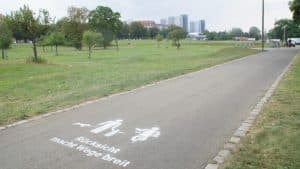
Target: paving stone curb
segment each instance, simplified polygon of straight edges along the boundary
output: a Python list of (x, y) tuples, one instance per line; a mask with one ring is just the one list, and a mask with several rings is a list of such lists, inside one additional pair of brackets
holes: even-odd
[(275, 81), (265, 94), (263, 98), (259, 101), (252, 111), (251, 111), (249, 116), (234, 133), (230, 140), (224, 144), (224, 149), (220, 150), (217, 155), (213, 158), (212, 162), (207, 164), (205, 168), (206, 169), (219, 169), (226, 160), (235, 149), (237, 148), (238, 144), (240, 144), (241, 138), (245, 137), (250, 130), (250, 129), (263, 108), (264, 104), (268, 102), (270, 98), (281, 81), (286, 73), (288, 72), (296, 57), (296, 55), (294, 58), (283, 71), (277, 78)]

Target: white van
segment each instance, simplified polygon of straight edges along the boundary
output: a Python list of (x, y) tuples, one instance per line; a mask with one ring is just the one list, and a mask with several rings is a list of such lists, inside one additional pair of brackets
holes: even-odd
[(288, 38), (288, 41), (291, 40), (293, 45), (300, 45), (300, 38)]

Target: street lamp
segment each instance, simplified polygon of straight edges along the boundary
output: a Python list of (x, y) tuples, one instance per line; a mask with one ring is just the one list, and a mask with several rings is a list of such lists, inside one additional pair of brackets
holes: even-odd
[(264, 41), (265, 37), (263, 36), (265, 36), (264, 33), (265, 35), (264, 28), (264, 18), (265, 20), (264, 15), (265, 11), (264, 4), (264, 0), (262, 0), (262, 51), (264, 51)]

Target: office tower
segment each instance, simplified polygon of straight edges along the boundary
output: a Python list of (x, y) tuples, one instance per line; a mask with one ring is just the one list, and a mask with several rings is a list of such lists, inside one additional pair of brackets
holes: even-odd
[(190, 32), (192, 33), (196, 32), (196, 22), (192, 21), (190, 23)]
[(182, 27), (187, 33), (188, 31), (188, 22), (189, 24), (188, 19), (188, 15), (185, 14), (181, 15), (180, 15), (179, 19), (180, 17), (180, 27)]
[(206, 29), (206, 25), (205, 20), (200, 20), (200, 32), (203, 33), (204, 33)]
[(171, 25), (175, 25), (175, 22), (176, 18), (172, 16), (170, 17), (168, 17), (168, 23), (166, 24)]

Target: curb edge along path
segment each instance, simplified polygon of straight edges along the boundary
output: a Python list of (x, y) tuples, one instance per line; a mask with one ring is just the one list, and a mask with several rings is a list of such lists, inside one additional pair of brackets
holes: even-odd
[(13, 127), (21, 125), (25, 123), (37, 120), (48, 117), (54, 115), (72, 110), (74, 110), (81, 107), (108, 99), (115, 96), (122, 95), (135, 92), (135, 91), (149, 87), (153, 86), (170, 81), (178, 79), (183, 78), (186, 76), (197, 73), (203, 71), (216, 68), (217, 67), (224, 65), (229, 64), (236, 61), (245, 59), (246, 58), (253, 56), (257, 54), (253, 54), (251, 55), (246, 56), (236, 59), (232, 60), (219, 64), (209, 67), (196, 71), (191, 72), (187, 73), (177, 76), (159, 81), (150, 83), (143, 86), (137, 87), (137, 88), (122, 92), (113, 94), (110, 95), (105, 97), (101, 97), (97, 99), (83, 102), (70, 107), (65, 108), (55, 111), (43, 114), (27, 119), (18, 121), (8, 125), (0, 126), (0, 132), (3, 130)]
[(261, 111), (262, 111), (263, 107), (269, 100), (287, 72), (289, 71), (297, 56), (297, 53), (292, 60), (286, 67), (281, 74), (280, 74), (272, 85), (267, 91), (263, 97), (257, 104), (254, 108), (250, 113), (250, 115), (241, 125), (234, 133), (227, 143), (224, 144), (224, 148), (219, 151), (217, 155), (213, 158), (213, 161), (208, 163), (205, 168), (206, 169), (219, 169), (220, 167), (236, 148), (242, 138), (245, 137), (250, 130)]

